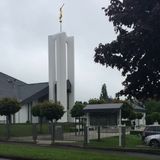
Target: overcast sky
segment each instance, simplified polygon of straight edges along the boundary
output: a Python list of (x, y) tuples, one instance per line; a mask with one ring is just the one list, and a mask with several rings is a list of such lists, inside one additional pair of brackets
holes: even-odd
[(67, 34), (69, 36), (74, 36), (75, 40), (75, 96), (76, 100), (86, 101), (91, 98), (99, 98), (102, 84), (106, 82), (108, 94), (114, 98), (116, 92), (123, 88), (121, 84), (123, 80), (121, 73), (116, 70), (110, 69), (95, 63), (93, 58), (94, 54), (94, 48), (100, 43), (108, 43), (115, 39), (116, 36), (112, 24), (108, 22), (108, 19), (101, 8), (109, 4), (109, 0), (88, 0), (84, 1), (76, 0), (0, 0), (0, 56), (1, 54), (0, 63), (0, 72), (10, 75), (25, 82), (30, 83), (44, 82), (48, 81), (48, 35), (59, 33), (59, 24), (58, 19), (60, 6), (64, 3), (65, 5), (63, 11), (63, 29)]

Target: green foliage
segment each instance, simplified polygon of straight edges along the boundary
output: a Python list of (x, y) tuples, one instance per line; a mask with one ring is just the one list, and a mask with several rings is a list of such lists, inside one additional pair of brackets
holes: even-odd
[(121, 110), (122, 114), (122, 118), (126, 119), (129, 118), (130, 112), (134, 110), (133, 109), (131, 105), (130, 105), (126, 102), (124, 102)]
[(132, 120), (136, 119), (137, 112), (136, 114), (135, 112), (131, 104), (130, 104), (126, 101), (124, 101), (123, 104), (121, 111), (122, 111), (122, 118)]
[(138, 99), (144, 99), (153, 98), (160, 99), (160, 66), (159, 68), (160, 60), (160, 46), (159, 48), (160, 40), (159, 36), (160, 34), (160, 13), (160, 0), (124, 0), (126, 1), (118, 0), (110, 0), (110, 5), (106, 8), (104, 8), (105, 15), (109, 17), (109, 21), (113, 23), (117, 36), (116, 40), (114, 40), (110, 43), (106, 44), (100, 44), (95, 50), (95, 54), (94, 61), (108, 67), (116, 68), (122, 72), (122, 75), (126, 77), (123, 83), (124, 89), (119, 92), (120, 95), (124, 95), (130, 97), (135, 97)]
[(133, 111), (131, 111), (129, 117), (130, 120), (132, 120), (136, 119), (136, 113)]
[(135, 130), (131, 130), (130, 133), (130, 135), (134, 135), (141, 136), (143, 132), (144, 131)]
[(107, 88), (105, 82), (102, 86), (100, 97), (100, 100), (104, 100), (106, 102), (110, 101), (109, 100), (107, 90)]
[(84, 104), (80, 103), (75, 103), (75, 104), (71, 110), (71, 116), (74, 117), (82, 117), (84, 115), (83, 108), (86, 106)]
[(102, 100), (94, 98), (92, 99), (91, 99), (87, 102), (90, 104), (102, 104), (106, 103), (105, 100), (101, 99)]
[(160, 101), (152, 100), (150, 100), (145, 103), (146, 109), (146, 123), (148, 124), (152, 124), (156, 121), (158, 121), (160, 124)]
[(122, 118), (127, 119), (128, 117), (128, 120), (132, 111), (133, 113), (133, 108), (128, 102), (124, 101), (123, 104), (121, 111), (122, 113)]
[(146, 112), (146, 114), (150, 114), (154, 112), (160, 112), (160, 101), (153, 100), (149, 100), (151, 101), (147, 101), (145, 104)]
[(2, 98), (4, 99), (0, 99), (0, 115), (9, 116), (14, 114), (20, 110), (20, 104), (16, 99), (8, 98)]
[(160, 123), (160, 113), (156, 112), (154, 112), (151, 114), (151, 118), (153, 122), (154, 122), (158, 121), (156, 122)]
[(43, 111), (44, 117), (47, 117), (45, 118), (51, 121), (54, 120), (56, 121), (60, 119), (63, 115), (65, 113), (64, 111), (64, 107), (59, 104), (60, 103), (56, 103), (45, 101), (47, 102), (43, 102), (42, 106), (43, 105), (42, 109), (43, 107)]
[(149, 125), (153, 124), (154, 123), (154, 119), (153, 121), (151, 114), (147, 114), (149, 115), (146, 115), (146, 124)]
[(139, 112), (137, 112), (136, 115), (136, 119), (141, 119), (143, 116), (143, 114)]
[(55, 103), (47, 101), (41, 103), (39, 103), (32, 107), (32, 115), (34, 116), (38, 116), (42, 122), (42, 118), (44, 117), (49, 120), (52, 121), (53, 119), (57, 121), (58, 120), (62, 117), (64, 113), (64, 109), (63, 106), (60, 105), (60, 103)]
[(160, 113), (156, 112), (153, 112), (153, 113), (146, 115), (146, 124), (149, 125), (155, 123), (153, 122), (157, 122), (160, 123)]
[(34, 106), (33, 106), (31, 111), (33, 116), (40, 117), (44, 117), (43, 108), (43, 103), (39, 103), (37, 104)]

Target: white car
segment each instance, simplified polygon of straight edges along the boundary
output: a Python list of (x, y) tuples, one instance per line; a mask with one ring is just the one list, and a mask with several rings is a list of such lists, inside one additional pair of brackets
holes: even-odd
[(155, 134), (157, 135), (150, 135), (146, 137), (145, 138), (144, 140), (145, 144), (153, 147), (159, 147), (160, 145), (160, 134)]

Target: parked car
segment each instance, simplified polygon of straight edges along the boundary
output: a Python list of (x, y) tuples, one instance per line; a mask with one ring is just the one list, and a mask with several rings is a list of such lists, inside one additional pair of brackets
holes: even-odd
[(159, 147), (160, 145), (160, 134), (155, 134), (157, 135), (152, 135), (145, 137), (144, 141), (146, 145), (148, 145), (154, 147)]
[(160, 134), (160, 125), (148, 125), (148, 127), (147, 125), (142, 133), (142, 140), (146, 139), (144, 138), (150, 135), (153, 135)]

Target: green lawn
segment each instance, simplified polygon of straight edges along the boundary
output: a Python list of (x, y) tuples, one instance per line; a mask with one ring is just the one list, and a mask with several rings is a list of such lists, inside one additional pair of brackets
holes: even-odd
[[(90, 144), (89, 145), (89, 146), (102, 147), (118, 147), (119, 141), (119, 137), (117, 136), (114, 137), (104, 138), (99, 141), (95, 140), (91, 140)], [(143, 146), (143, 142), (141, 141), (141, 137), (136, 135), (127, 135), (126, 138), (126, 147), (130, 148), (134, 148), (141, 147)]]
[(142, 157), (125, 155), (124, 153), (120, 154), (113, 154), (100, 152), (90, 151), (84, 151), (75, 149), (63, 149), (53, 148), (49, 148), (34, 146), (24, 145), (6, 144), (0, 144), (0, 155), (3, 156), (19, 157), (24, 158), (30, 158), (38, 160), (121, 160), (119, 159), (128, 160), (150, 160), (152, 159)]
[[(25, 123), (27, 124), (12, 124), (10, 125), (10, 129), (11, 137), (15, 137), (28, 136), (32, 136), (32, 124), (28, 123), (29, 124)], [(64, 133), (65, 132), (73, 132), (74, 130), (74, 124), (72, 123), (61, 123), (56, 125), (62, 125)], [(40, 126), (41, 125), (37, 124), (37, 132), (40, 134), (49, 134), (49, 125), (46, 123), (42, 125), (42, 133), (38, 132), (40, 131)], [(6, 125), (4, 124), (0, 124), (0, 138), (3, 137), (7, 136), (6, 135)]]
[[(26, 136), (31, 136), (32, 134), (32, 124), (12, 124), (11, 123), (10, 128), (11, 137), (15, 137)], [(0, 126), (0, 135), (1, 137), (5, 137), (6, 133), (6, 125), (2, 124)], [(46, 134), (50, 132), (48, 130), (48, 126), (49, 125), (45, 124), (41, 127), (43, 127), (42, 134)], [(40, 125), (37, 125), (37, 131), (39, 132), (40, 129), (39, 128)]]

